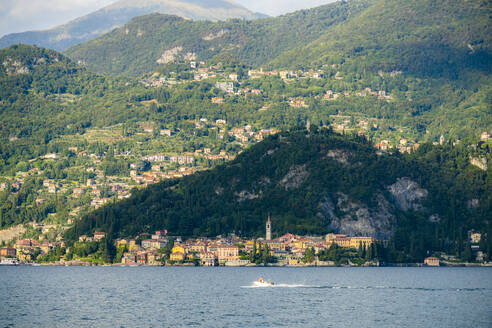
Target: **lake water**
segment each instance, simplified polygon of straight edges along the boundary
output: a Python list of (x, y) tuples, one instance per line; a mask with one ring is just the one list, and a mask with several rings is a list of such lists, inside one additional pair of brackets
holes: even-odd
[[(492, 268), (219, 268), (187, 267), (23, 267), (0, 267), (0, 327), (298, 327), (492, 327)], [(261, 276), (274, 281), (277, 286), (253, 288), (253, 282)]]

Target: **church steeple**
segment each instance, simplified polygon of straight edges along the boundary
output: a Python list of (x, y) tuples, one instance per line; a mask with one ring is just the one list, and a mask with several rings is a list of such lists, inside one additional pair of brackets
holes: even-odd
[(266, 240), (271, 240), (271, 224), (270, 215), (268, 215), (268, 219), (266, 223)]

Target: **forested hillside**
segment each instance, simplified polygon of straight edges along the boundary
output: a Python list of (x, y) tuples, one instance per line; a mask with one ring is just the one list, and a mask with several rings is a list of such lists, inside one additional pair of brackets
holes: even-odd
[(63, 55), (51, 50), (30, 46), (18, 45), (0, 51), (0, 86), (0, 118), (1, 122), (0, 137), (2, 141), (0, 145), (0, 153), (1, 157), (0, 168), (3, 172), (5, 167), (14, 166), (22, 160), (30, 159), (48, 152), (46, 146), (52, 138), (64, 134), (73, 134), (83, 132), (85, 128), (95, 125), (110, 125), (129, 118), (129, 114), (124, 110), (129, 96), (126, 92), (136, 87), (137, 83), (97, 75), (75, 64)]
[(229, 163), (195, 175), (154, 185), (142, 191), (135, 191), (130, 199), (106, 206), (86, 216), (66, 233), (72, 239), (95, 230), (108, 232), (113, 238), (130, 236), (164, 227), (173, 235), (194, 236), (211, 236), (231, 232), (247, 236), (262, 235), (266, 216), (271, 213), (275, 235), (280, 235), (287, 232), (321, 234), (332, 231), (354, 235), (369, 235), (384, 239), (390, 239), (395, 251), (402, 251), (412, 259), (422, 258), (427, 250), (461, 251), (468, 229), (486, 230), (492, 207), (492, 182), (489, 169), (486, 173), (468, 164), (470, 149), (448, 145), (436, 147), (427, 144), (413, 154), (404, 156), (378, 155), (365, 139), (336, 135), (327, 129), (319, 130), (314, 126), (310, 132), (303, 129), (279, 134), (254, 146)]
[(319, 70), (326, 79), (339, 81), (324, 91), (361, 91), (357, 94), (365, 93), (364, 88), (375, 89), (391, 95), (393, 108), (388, 109), (388, 104), (381, 103), (364, 108), (363, 113), (374, 112), (375, 117), (395, 120), (418, 131), (419, 135), (428, 140), (440, 135), (459, 139), (466, 138), (479, 131), (489, 130), (492, 126), (491, 115), (491, 69), (492, 65), (490, 11), (486, 1), (441, 1), (359, 0), (340, 2), (275, 18), (252, 21), (235, 21), (215, 23), (186, 21), (176, 17), (152, 15), (137, 18), (125, 26), (88, 43), (75, 46), (67, 51), (68, 56), (94, 70), (114, 74), (136, 74), (169, 71), (169, 66), (204, 61), (208, 64), (233, 64), (242, 67), (241, 74), (245, 75), (247, 70), (262, 67), (273, 73), (282, 68), (295, 77), (297, 71)]
[[(462, 120), (431, 111), (427, 116), (416, 115), (427, 104), (433, 105), (431, 87), (425, 82), (388, 74), (362, 80), (339, 79), (336, 68), (325, 69), (322, 76), (314, 77), (317, 71), (294, 72), (295, 76), (281, 77), (277, 73), (253, 78), (244, 73), (245, 67), (236, 61), (208, 67), (202, 64), (195, 70), (187, 63), (165, 64), (157, 74), (139, 79), (101, 76), (79, 66), (55, 51), (29, 46), (14, 46), (0, 51), (0, 116), (1, 120), (0, 139), (0, 227), (34, 220), (43, 221), (49, 219), (65, 223), (69, 212), (71, 217), (100, 206), (111, 198), (125, 198), (131, 188), (147, 185), (147, 178), (153, 183), (163, 179), (182, 175), (180, 169), (189, 174), (211, 167), (228, 159), (278, 130), (309, 122), (320, 127), (330, 126), (340, 133), (357, 134), (373, 141), (376, 146), (384, 151), (405, 153), (415, 151), (423, 142), (436, 141), (464, 146), (477, 145), (480, 135), (491, 125), (491, 116), (487, 112), (491, 102), (485, 97), (469, 98), (479, 103), (460, 113)], [(474, 160), (475, 165), (486, 171), (488, 166), (486, 156), (478, 153)], [(193, 74), (198, 74), (198, 70), (207, 70), (212, 77), (199, 81), (192, 81)], [(477, 151), (491, 149), (487, 133)], [(156, 159), (156, 171), (150, 172), (149, 158)], [(400, 91), (408, 83), (411, 88), (405, 95)], [(129, 176), (132, 168), (137, 168), (137, 175)], [(236, 81), (223, 83), (235, 75)], [(432, 124), (439, 124), (439, 128), (431, 128)], [(480, 116), (471, 115), (476, 110)]]
[(360, 14), (341, 24), (334, 26), (318, 39), (284, 54), (270, 64), (275, 67), (309, 67), (345, 63), (344, 67), (359, 71), (382, 71), (402, 70), (411, 74), (434, 77), (461, 78), (466, 70), (472, 69), (490, 73), (492, 30), (490, 19), (491, 9), (488, 1), (438, 1), (418, 0), (414, 1), (394, 0), (380, 0), (375, 2)]
[(339, 2), (316, 8), (292, 13), (281, 17), (249, 21), (241, 20), (232, 20), (224, 22), (205, 22), (184, 20), (180, 17), (154, 14), (135, 18), (124, 26), (89, 42), (71, 47), (65, 52), (70, 58), (81, 62), (94, 71), (115, 74), (136, 75), (153, 71), (160, 65), (158, 61), (164, 54), (169, 53), (167, 61), (171, 62), (186, 58), (194, 58), (199, 61), (218, 61), (215, 56), (226, 54), (252, 67), (258, 67), (300, 44), (305, 45), (319, 37), (331, 27), (353, 18), (369, 6), (372, 0), (359, 0), (347, 3)]

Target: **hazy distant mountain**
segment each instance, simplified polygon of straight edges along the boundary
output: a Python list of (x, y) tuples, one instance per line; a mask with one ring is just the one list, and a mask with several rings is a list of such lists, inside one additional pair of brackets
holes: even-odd
[(0, 48), (4, 48), (14, 44), (30, 44), (49, 48), (61, 51), (75, 44), (87, 41), (124, 24), (134, 17), (152, 13), (170, 14), (194, 20), (225, 20), (233, 18), (252, 19), (266, 17), (262, 14), (252, 12), (231, 0), (121, 0), (97, 11), (64, 24), (47, 30), (8, 34), (0, 39)]

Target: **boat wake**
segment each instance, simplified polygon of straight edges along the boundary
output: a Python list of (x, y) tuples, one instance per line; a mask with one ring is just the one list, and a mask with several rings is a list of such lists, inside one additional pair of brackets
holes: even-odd
[(241, 288), (315, 288), (320, 286), (307, 285), (303, 284), (272, 284), (274, 285), (268, 284), (260, 284), (255, 281), (251, 285), (247, 286), (241, 286)]
[(332, 289), (365, 290), (385, 289), (394, 290), (404, 290), (427, 291), (439, 291), (462, 292), (490, 291), (491, 292), (492, 288), (435, 288), (413, 287), (380, 286), (339, 286), (321, 285), (293, 284), (276, 284), (272, 285), (262, 284), (258, 284), (257, 282), (253, 282), (250, 286), (241, 286), (241, 288), (302, 288), (325, 289)]

